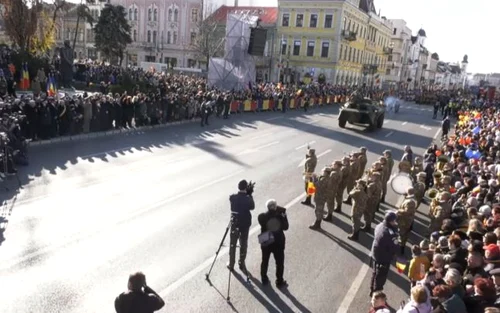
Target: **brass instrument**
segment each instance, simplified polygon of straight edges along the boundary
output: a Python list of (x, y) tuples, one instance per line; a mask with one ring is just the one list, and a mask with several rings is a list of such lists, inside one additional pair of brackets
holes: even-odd
[(425, 196), (428, 198), (433, 200), (436, 199), (439, 194), (439, 190), (435, 188), (432, 188), (427, 191)]
[(441, 179), (443, 176), (442, 172), (439, 170), (438, 170), (433, 173), (434, 186), (438, 187), (441, 186)]

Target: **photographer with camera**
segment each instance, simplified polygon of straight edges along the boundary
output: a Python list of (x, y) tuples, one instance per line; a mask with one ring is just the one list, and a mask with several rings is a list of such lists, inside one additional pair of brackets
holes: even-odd
[(276, 264), (276, 285), (279, 289), (287, 286), (287, 282), (283, 279), (284, 265), (285, 236), (284, 231), (288, 230), (289, 226), (285, 208), (278, 206), (276, 200), (271, 199), (266, 202), (267, 212), (261, 213), (258, 217), (258, 221), (261, 227), (261, 233), (258, 238), (261, 245), (262, 254), (261, 273), (262, 285), (269, 285), (269, 279), (267, 274), (270, 256), (273, 254)]
[(230, 244), (228, 269), (232, 271), (234, 270), (236, 247), (238, 241), (239, 241), (240, 247), (239, 268), (245, 273), (247, 273), (245, 262), (247, 252), (249, 229), (251, 225), (252, 219), (251, 211), (256, 207), (252, 196), (255, 183), (249, 183), (245, 180), (241, 180), (238, 185), (239, 192), (230, 196), (231, 214), (231, 221)]
[(122, 293), (115, 299), (115, 309), (117, 313), (151, 313), (159, 310), (164, 307), (165, 303), (161, 297), (152, 289), (146, 284), (146, 278), (142, 271), (129, 275), (128, 286), (128, 291)]

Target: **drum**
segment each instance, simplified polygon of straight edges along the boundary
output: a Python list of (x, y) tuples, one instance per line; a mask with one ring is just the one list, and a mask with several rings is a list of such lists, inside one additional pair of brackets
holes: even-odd
[(409, 188), (413, 187), (413, 181), (410, 175), (410, 174), (403, 172), (399, 172), (391, 181), (391, 187), (396, 194), (402, 195), (406, 194)]

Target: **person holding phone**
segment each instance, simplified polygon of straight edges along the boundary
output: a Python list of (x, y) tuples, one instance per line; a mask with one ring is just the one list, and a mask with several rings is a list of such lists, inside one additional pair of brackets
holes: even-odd
[(141, 272), (130, 274), (128, 281), (128, 291), (122, 293), (115, 299), (115, 309), (117, 313), (151, 313), (159, 310), (164, 307), (165, 303), (161, 297), (151, 288), (146, 283), (146, 276)]

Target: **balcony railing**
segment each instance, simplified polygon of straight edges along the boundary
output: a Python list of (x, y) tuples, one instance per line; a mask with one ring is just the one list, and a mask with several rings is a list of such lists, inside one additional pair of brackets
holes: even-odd
[(384, 47), (383, 49), (383, 53), (387, 55), (389, 55), (393, 53), (393, 48), (388, 47)]
[(342, 36), (345, 40), (350, 41), (356, 41), (357, 39), (357, 34), (354, 32), (347, 30), (343, 30), (342, 32)]

